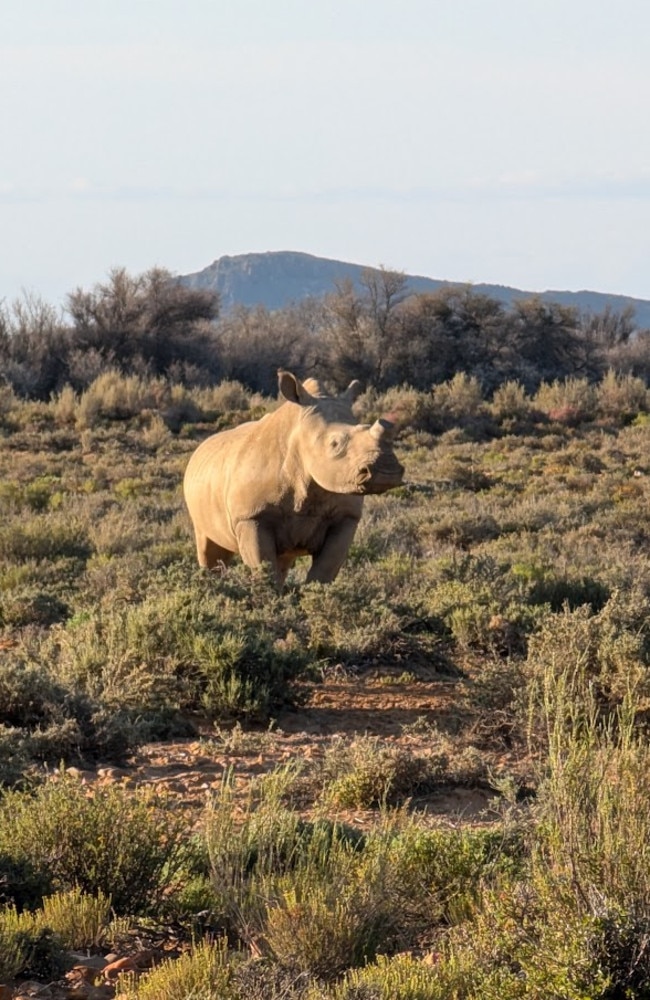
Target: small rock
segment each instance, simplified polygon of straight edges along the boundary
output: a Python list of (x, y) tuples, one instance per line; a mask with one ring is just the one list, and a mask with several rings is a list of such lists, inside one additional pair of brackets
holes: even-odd
[[(97, 971), (103, 970), (108, 960), (100, 955), (89, 956), (82, 953), (72, 952), (66, 954), (67, 959), (73, 966), (73, 968), (79, 968), (81, 967)], [(113, 960), (119, 956), (115, 955)]]
[(12, 995), (17, 1000), (32, 1000), (32, 998), (38, 998), (38, 1000), (49, 1000), (53, 997), (52, 990), (46, 985), (33, 981), (22, 982), (17, 988), (19, 990)]
[(73, 767), (67, 767), (66, 773), (70, 776), (79, 780), (85, 784), (94, 782), (96, 780), (97, 776), (95, 772), (90, 770)]
[(133, 957), (124, 957), (115, 961), (104, 968), (103, 973), (106, 980), (110, 981), (116, 979), (119, 974), (125, 972), (137, 971), (138, 965), (136, 961)]
[(105, 781), (120, 781), (130, 776), (129, 772), (125, 769), (117, 767), (99, 767), (97, 773), (99, 778)]
[(185, 782), (177, 780), (167, 780), (164, 787), (167, 791), (179, 794), (184, 794), (187, 790), (187, 786)]

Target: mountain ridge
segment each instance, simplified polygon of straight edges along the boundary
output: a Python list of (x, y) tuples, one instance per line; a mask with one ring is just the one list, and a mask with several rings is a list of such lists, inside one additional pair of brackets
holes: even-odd
[[(219, 293), (223, 312), (228, 312), (237, 305), (250, 306), (261, 305), (271, 310), (278, 309), (310, 297), (319, 297), (335, 290), (337, 282), (349, 280), (358, 288), (365, 271), (378, 271), (379, 267), (356, 264), (297, 251), (268, 251), (235, 255), (223, 255), (202, 270), (179, 276), (179, 280), (189, 287), (210, 289)], [(410, 294), (435, 292), (444, 287), (467, 287), (509, 305), (518, 300), (536, 296), (545, 301), (574, 307), (584, 312), (601, 313), (607, 308), (617, 313), (632, 307), (637, 328), (650, 329), (650, 301), (620, 294), (582, 290), (576, 291), (551, 289), (538, 293), (498, 284), (460, 282), (417, 275), (405, 274)]]

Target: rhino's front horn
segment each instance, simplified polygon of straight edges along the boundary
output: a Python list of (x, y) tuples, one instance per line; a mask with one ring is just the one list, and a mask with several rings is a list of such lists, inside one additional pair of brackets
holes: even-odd
[(393, 423), (383, 418), (379, 418), (370, 428), (370, 434), (375, 440), (387, 443), (391, 443), (394, 437), (395, 427)]

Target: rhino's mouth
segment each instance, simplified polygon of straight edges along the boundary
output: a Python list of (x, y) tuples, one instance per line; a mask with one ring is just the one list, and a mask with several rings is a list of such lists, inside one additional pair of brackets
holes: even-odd
[(362, 494), (374, 494), (381, 493), (401, 485), (403, 479), (404, 467), (394, 459), (390, 461), (384, 461), (371, 465), (367, 465), (360, 468), (356, 478), (357, 491)]

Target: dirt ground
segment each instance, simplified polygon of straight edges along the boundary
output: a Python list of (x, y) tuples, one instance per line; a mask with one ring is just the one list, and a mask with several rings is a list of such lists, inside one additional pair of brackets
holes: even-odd
[[(151, 786), (178, 798), (179, 806), (193, 811), (202, 808), (210, 794), (219, 790), (226, 774), (233, 770), (240, 788), (245, 789), (251, 779), (293, 761), (302, 762), (313, 771), (334, 742), (362, 736), (375, 737), (383, 744), (407, 750), (415, 756), (427, 756), (432, 751), (432, 733), (461, 734), (462, 745), (472, 738), (462, 731), (466, 723), (458, 704), (459, 686), (451, 680), (400, 681), (375, 674), (357, 677), (335, 676), (309, 687), (304, 705), (278, 712), (270, 726), (215, 727), (203, 721), (196, 725), (200, 735), (187, 739), (143, 745), (126, 767), (98, 766), (87, 770), (70, 769), (88, 783), (124, 782), (130, 785)], [(443, 784), (435, 791), (412, 799), (411, 806), (433, 822), (455, 824), (495, 821), (496, 794), (487, 781)], [(507, 751), (499, 747), (481, 751), (488, 762), (490, 771), (501, 772), (513, 764)], [(364, 828), (377, 819), (377, 809), (340, 813), (339, 818)], [(308, 817), (312, 811), (312, 803), (306, 802), (301, 811)]]
[[(308, 686), (302, 706), (279, 712), (271, 726), (215, 726), (202, 721), (197, 724), (198, 734), (192, 738), (144, 745), (124, 768), (100, 764), (88, 769), (70, 768), (91, 790), (94, 786), (115, 783), (153, 788), (169, 794), (189, 816), (198, 819), (211, 794), (218, 792), (226, 776), (234, 771), (238, 793), (244, 796), (251, 780), (284, 764), (301, 761), (307, 774), (318, 773), (318, 764), (335, 743), (365, 735), (423, 758), (432, 752), (442, 733), (447, 746), (460, 752), (481, 736), (468, 715), (461, 682), (449, 679), (413, 679), (377, 672), (351, 676), (334, 672), (321, 683)], [(71, 955), (77, 965), (59, 983), (23, 982), (0, 987), (0, 998), (56, 1000), (74, 996), (77, 1000), (113, 1000), (119, 970), (148, 968), (167, 955), (178, 954), (179, 942), (163, 928), (158, 939), (149, 933), (145, 942), (134, 939), (131, 946), (107, 956)], [(487, 780), (475, 782), (443, 783), (433, 791), (412, 798), (408, 806), (418, 811), (422, 822), (449, 826), (490, 824), (499, 820), (498, 796)], [(517, 763), (492, 735), (482, 746), (481, 755), (487, 760), (490, 773), (510, 770)], [(341, 810), (336, 817), (365, 830), (377, 822), (379, 810)], [(308, 819), (319, 807), (314, 795), (299, 803), (300, 812)]]

